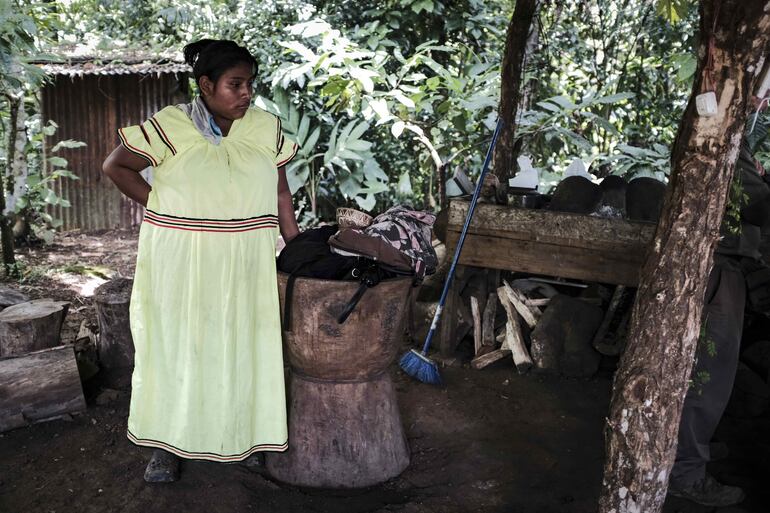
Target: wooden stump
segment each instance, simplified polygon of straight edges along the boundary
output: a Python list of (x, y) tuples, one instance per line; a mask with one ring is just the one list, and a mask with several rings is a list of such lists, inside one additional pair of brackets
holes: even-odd
[(50, 299), (39, 299), (11, 306), (0, 312), (0, 357), (26, 354), (31, 352), (53, 347), (60, 345), (60, 331), (69, 306), (68, 302), (55, 301)]
[(343, 383), (306, 379), (292, 372), (289, 394), (289, 449), (284, 453), (267, 453), (267, 467), (271, 475), (281, 481), (300, 486), (332, 488), (354, 488), (375, 485), (400, 474), (409, 465), (409, 452), (391, 380), (386, 373), (375, 379), (356, 383)]
[(134, 364), (134, 348), (129, 319), (129, 307), (133, 280), (126, 278), (116, 278), (98, 287), (95, 292), (99, 333), (98, 349), (100, 365), (109, 381), (114, 385), (126, 386)]
[(73, 347), (66, 345), (24, 355), (0, 359), (0, 432), (28, 425), (34, 422), (54, 418), (65, 414), (84, 411), (86, 407)]
[[(266, 453), (267, 470), (278, 480), (299, 486), (345, 488), (369, 486), (388, 480), (403, 471), (409, 463), (409, 453), (388, 368), (399, 351), (411, 283), (411, 279), (387, 280), (368, 290), (345, 323), (339, 325), (335, 319), (359, 286), (356, 282), (298, 278), (294, 285), (291, 332), (284, 332), (285, 353), (290, 365), (289, 451), (282, 453)], [(285, 300), (286, 275), (279, 273), (279, 290), (282, 306)]]

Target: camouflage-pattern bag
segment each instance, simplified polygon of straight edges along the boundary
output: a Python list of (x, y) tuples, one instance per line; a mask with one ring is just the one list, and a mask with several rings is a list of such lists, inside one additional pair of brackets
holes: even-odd
[(334, 253), (349, 256), (361, 256), (373, 259), (389, 270), (401, 274), (413, 275), (419, 282), (425, 275), (434, 273), (438, 263), (435, 251), (431, 243), (432, 233), (432, 226), (435, 221), (435, 215), (427, 212), (411, 210), (403, 206), (395, 206), (375, 218), (371, 224), (365, 228), (348, 228), (342, 229), (328, 240)]

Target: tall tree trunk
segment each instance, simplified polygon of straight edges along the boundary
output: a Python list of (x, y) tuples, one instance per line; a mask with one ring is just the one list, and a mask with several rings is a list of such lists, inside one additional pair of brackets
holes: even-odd
[(12, 193), (14, 189), (14, 171), (18, 158), (17, 152), (18, 148), (17, 139), (19, 120), (24, 120), (23, 114), (23, 96), (19, 97), (9, 94), (5, 96), (9, 106), (10, 118), (7, 134), (6, 166), (0, 178), (1, 185), (0, 190), (0, 245), (5, 273), (10, 276), (15, 275), (17, 271), (15, 264), (14, 245), (11, 218), (6, 213), (7, 206), (6, 200)]
[[(757, 66), (770, 49), (770, 0), (702, 0), (700, 4), (700, 31), (699, 66), (692, 95), (686, 109), (672, 153), (672, 175), (667, 198), (650, 253), (644, 266), (630, 324), (627, 348), (615, 378), (606, 434), (606, 459), (599, 512), (659, 512), (664, 503), (670, 471), (674, 461), (679, 421), (691, 371), (699, 332), (704, 292), (732, 175), (759, 70)], [(714, 37), (713, 67), (719, 111), (716, 117), (698, 117), (695, 108), (695, 97), (701, 90), (705, 75), (706, 51), (712, 33)]]
[[(529, 29), (529, 34), (527, 38), (522, 65), (522, 75), (531, 63), (540, 42), (540, 31), (537, 21), (537, 7)], [(523, 85), (517, 107), (516, 116), (530, 108), (532, 98), (535, 96), (537, 80), (533, 79)], [(514, 141), (511, 153), (511, 163), (516, 163), (523, 147), (523, 140), (520, 138)], [(510, 175), (514, 174), (512, 169)]]
[(495, 173), (501, 181), (507, 184), (508, 178), (514, 175), (515, 129), (515, 122), (521, 95), (521, 82), (524, 69), (524, 63), (531, 26), (540, 4), (540, 0), (518, 0), (508, 28), (501, 75), (501, 97), (499, 109), (499, 115), (502, 120), (503, 124), (494, 152), (494, 165)]

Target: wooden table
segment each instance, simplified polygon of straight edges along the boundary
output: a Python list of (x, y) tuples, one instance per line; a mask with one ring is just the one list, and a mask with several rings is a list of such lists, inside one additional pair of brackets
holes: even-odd
[[(639, 272), (654, 234), (655, 224), (604, 218), (545, 210), (526, 209), (480, 203), (476, 208), (459, 260), (459, 264), (629, 286), (637, 286), (639, 278)], [(448, 254), (452, 256), (468, 211), (469, 201), (451, 200), (447, 231)]]
[[(474, 213), (458, 263), (462, 265), (543, 275), (634, 287), (638, 284), (640, 271), (654, 235), (655, 224), (604, 218), (545, 210), (527, 209), (480, 203)], [(448, 356), (454, 352), (456, 341), (455, 332), (457, 320), (456, 308), (460, 307), (459, 291), (454, 287), (447, 296), (438, 341), (439, 351)], [(453, 255), (469, 208), (469, 201), (452, 200), (450, 204), (446, 238), (448, 255)]]

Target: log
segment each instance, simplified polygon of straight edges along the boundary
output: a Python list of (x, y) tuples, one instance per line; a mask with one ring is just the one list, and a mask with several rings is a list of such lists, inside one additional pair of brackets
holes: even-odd
[(494, 362), (499, 360), (510, 355), (512, 351), (505, 349), (497, 349), (481, 356), (475, 357), (471, 362), (471, 366), (473, 369), (480, 370)]
[(30, 298), (24, 294), (16, 290), (7, 288), (0, 288), (0, 310), (4, 309), (8, 307), (21, 303), (30, 301)]
[(70, 303), (48, 299), (39, 299), (8, 307), (0, 313), (0, 357), (19, 355), (53, 347), (60, 345), (60, 332)]
[(65, 345), (20, 356), (0, 358), (0, 432), (29, 425), (35, 422), (47, 420), (69, 414), (84, 411), (86, 406), (76, 362), (73, 346)]
[(498, 298), (496, 292), (493, 292), (488, 295), (482, 318), (482, 345), (493, 347), (495, 344), (495, 335), (494, 331), (495, 325), (495, 320), (497, 309)]
[(497, 290), (508, 318), (506, 325), (506, 336), (501, 349), (506, 349), (511, 350), (514, 363), (519, 373), (524, 374), (532, 367), (533, 363), (524, 343), (523, 337), (520, 324), (518, 320), (518, 314), (513, 305), (507, 292), (505, 284)]
[(482, 345), (482, 326), (481, 315), (479, 307), (479, 301), (475, 296), (471, 296), (471, 311), (473, 319), (474, 347), (474, 354), (478, 356)]
[(528, 299), (525, 301), (525, 305), (530, 306), (537, 306), (535, 307), (547, 306), (550, 300), (550, 298), (544, 298), (540, 299)]
[[(503, 286), (504, 294), (512, 305), (519, 313), (530, 328), (531, 329), (535, 327), (542, 314), (540, 310), (536, 307), (526, 305), (527, 298), (518, 291), (514, 289), (505, 281), (503, 281)], [(498, 293), (500, 294), (500, 289), (498, 289)]]
[(129, 306), (133, 280), (126, 278), (115, 278), (97, 288), (95, 292), (96, 306), (99, 331), (98, 353), (101, 366), (109, 377), (119, 378), (123, 381), (123, 376), (133, 368), (134, 356), (134, 347), (129, 320)]

